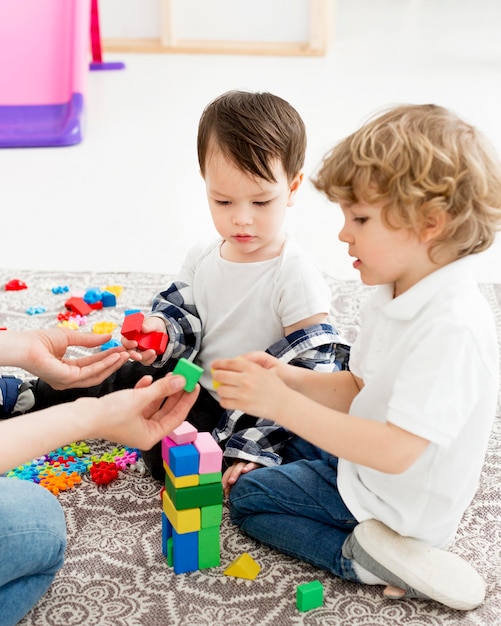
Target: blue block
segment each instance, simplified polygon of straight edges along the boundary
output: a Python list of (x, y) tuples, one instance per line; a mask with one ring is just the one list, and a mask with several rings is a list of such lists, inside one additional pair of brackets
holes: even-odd
[(176, 574), (199, 570), (198, 569), (198, 532), (182, 533), (184, 534), (177, 533), (175, 529), (173, 529), (173, 562), (174, 570)]
[(188, 475), (198, 474), (199, 466), (199, 452), (193, 444), (182, 444), (184, 445), (174, 446), (169, 449), (169, 467), (175, 477), (187, 476)]
[(102, 294), (102, 298), (101, 298), (103, 305), (103, 307), (112, 307), (116, 306), (116, 298), (115, 294), (108, 291), (103, 291)]

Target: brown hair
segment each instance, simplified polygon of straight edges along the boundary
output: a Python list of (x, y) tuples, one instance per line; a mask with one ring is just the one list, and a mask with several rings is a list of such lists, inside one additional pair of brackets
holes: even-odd
[(447, 212), (448, 218), (444, 230), (430, 248), (431, 259), (441, 250), (446, 250), (456, 258), (483, 251), (493, 243), (496, 233), (501, 227), (501, 167), (490, 143), (473, 127), (445, 108), (431, 104), (397, 106), (370, 120), (358, 130), (335, 146), (324, 158), (322, 165), (312, 183), (332, 201), (354, 202), (359, 199), (369, 203), (383, 203), (383, 218), (388, 227), (404, 227), (417, 230), (430, 214), (438, 210)]
[(289, 182), (303, 169), (306, 147), (306, 134), (304, 124), (299, 114), (288, 102), (279, 97), (269, 93), (253, 93), (241, 91), (230, 91), (220, 96), (210, 103), (204, 110), (199, 123), (197, 144), (200, 169), (204, 177), (207, 157), (213, 142), (227, 158), (236, 164), (241, 170), (270, 182), (276, 182), (272, 168), (274, 160), (280, 160)]

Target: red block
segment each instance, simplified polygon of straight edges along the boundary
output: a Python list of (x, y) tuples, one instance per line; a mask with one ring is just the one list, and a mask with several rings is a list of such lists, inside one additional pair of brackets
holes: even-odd
[(94, 310), (81, 298), (75, 297), (70, 297), (65, 303), (66, 308), (75, 313), (82, 316), (87, 315)]
[(168, 341), (168, 337), (167, 333), (157, 332), (151, 332), (149, 333), (141, 333), (137, 336), (135, 338), (138, 344), (138, 348), (141, 350), (146, 350), (151, 349), (155, 350), (156, 354), (164, 354)]
[(121, 334), (125, 337), (130, 340), (137, 340), (137, 335), (141, 333), (142, 326), (144, 318), (144, 314), (140, 312), (135, 313), (131, 314), (125, 316), (121, 331)]

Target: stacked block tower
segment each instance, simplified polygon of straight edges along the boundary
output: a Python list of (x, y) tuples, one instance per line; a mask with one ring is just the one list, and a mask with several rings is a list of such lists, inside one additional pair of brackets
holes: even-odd
[(197, 431), (190, 423), (184, 422), (167, 437), (162, 440), (162, 453), (166, 475), (165, 487), (162, 491), (162, 549), (168, 563), (177, 574), (220, 565), (220, 529), (223, 508), (222, 473), (222, 451), (210, 433)]

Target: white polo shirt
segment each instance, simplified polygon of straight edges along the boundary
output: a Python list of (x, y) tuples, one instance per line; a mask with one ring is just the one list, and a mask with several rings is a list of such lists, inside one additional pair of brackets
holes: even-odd
[(393, 285), (380, 286), (369, 299), (362, 313), (360, 332), (351, 350), (350, 367), (353, 373), (364, 381), (364, 386), (351, 405), (350, 414), (382, 422), (388, 422), (430, 441), (426, 450), (408, 470), (398, 475), (387, 474), (339, 459), (339, 492), (358, 522), (375, 517), (402, 535), (415, 537), (438, 547), (444, 546), (453, 538), (463, 514), (475, 494), (495, 413), (499, 387), (499, 361), (496, 332), (492, 313), (471, 272), (472, 259), (467, 257), (446, 266), (428, 276), (399, 297), (393, 299)]

